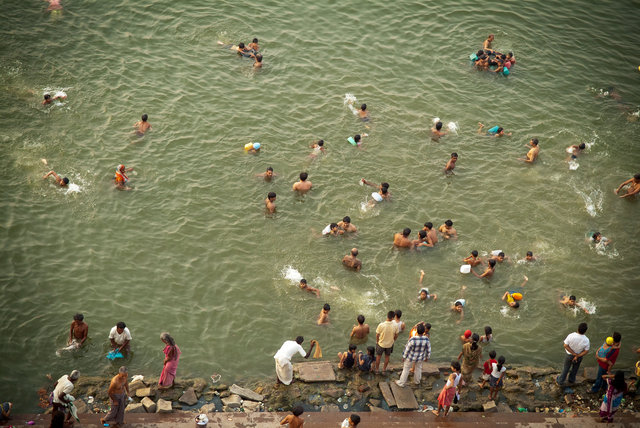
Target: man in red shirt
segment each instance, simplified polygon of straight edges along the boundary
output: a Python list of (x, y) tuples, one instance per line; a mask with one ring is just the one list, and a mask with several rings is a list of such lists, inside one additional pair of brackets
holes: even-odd
[(619, 354), (621, 339), (621, 334), (615, 331), (612, 336), (607, 338), (606, 341), (596, 353), (596, 357), (599, 366), (595, 382), (591, 390), (592, 393), (598, 393), (605, 384), (603, 380), (602, 376), (606, 374), (610, 374), (612, 368), (616, 361)]

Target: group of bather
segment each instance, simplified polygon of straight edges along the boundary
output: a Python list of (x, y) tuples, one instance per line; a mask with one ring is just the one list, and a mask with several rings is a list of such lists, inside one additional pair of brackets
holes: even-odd
[(479, 70), (485, 70), (503, 74), (504, 76), (508, 76), (513, 65), (517, 62), (512, 52), (505, 54), (492, 49), (492, 43), (495, 38), (493, 34), (490, 34), (483, 44), (483, 48), (474, 53), (469, 56), (474, 65)]

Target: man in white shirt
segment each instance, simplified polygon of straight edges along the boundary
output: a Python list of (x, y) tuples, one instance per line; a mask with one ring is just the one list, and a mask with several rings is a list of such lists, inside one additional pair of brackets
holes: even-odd
[(109, 337), (113, 351), (117, 352), (126, 353), (130, 351), (130, 342), (132, 339), (130, 332), (125, 323), (121, 321), (117, 323), (117, 325), (112, 328), (110, 332)]
[(564, 341), (564, 347), (567, 354), (565, 358), (563, 372), (555, 379), (560, 386), (564, 385), (568, 373), (568, 379), (569, 383), (575, 383), (576, 375), (581, 363), (583, 356), (587, 354), (590, 348), (590, 341), (585, 335), (588, 327), (586, 322), (578, 325), (578, 331), (568, 335)]
[(306, 359), (309, 357), (317, 341), (313, 340), (312, 339), (309, 351), (305, 355), (305, 352), (301, 345), (305, 339), (301, 336), (298, 336), (295, 341), (285, 341), (279, 350), (274, 356), (277, 376), (277, 382), (288, 386), (293, 381), (293, 370), (291, 362), (291, 359), (297, 352)]
[(53, 397), (53, 411), (57, 410), (67, 414), (65, 419), (69, 421), (71, 417), (71, 413), (67, 411), (67, 406), (72, 400), (67, 399), (66, 395), (72, 392), (75, 384), (79, 378), (80, 374), (78, 370), (74, 370), (68, 375), (64, 375), (58, 380), (54, 386)]

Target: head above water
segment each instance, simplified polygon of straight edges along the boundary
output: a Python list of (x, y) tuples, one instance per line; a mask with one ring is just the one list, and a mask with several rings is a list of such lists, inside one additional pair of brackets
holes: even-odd
[(485, 326), (484, 331), (485, 331), (485, 335), (488, 336), (492, 334), (492, 328), (489, 326)]
[(122, 329), (126, 328), (126, 324), (123, 322), (121, 321), (116, 324), (117, 329)]
[(360, 142), (361, 138), (360, 134), (357, 134), (354, 136), (354, 140), (356, 143)]
[[(464, 332), (464, 337), (468, 339), (469, 338), (472, 336), (472, 331), (469, 329)], [(459, 303), (461, 302), (457, 302), (455, 303)]]
[(305, 181), (308, 177), (308, 173), (306, 172), (301, 172), (299, 176), (299, 177), (301, 181)]
[(148, 116), (147, 114), (143, 114), (141, 117), (141, 119), (144, 123), (145, 122), (148, 120)]
[(576, 298), (576, 296), (572, 295), (570, 296), (569, 297), (569, 303), (571, 304), (575, 304)]
[(425, 328), (424, 324), (418, 324), (416, 330), (419, 336), (425, 333)]
[(68, 185), (69, 183), (69, 179), (67, 177), (63, 177), (65, 178), (62, 178), (62, 180), (64, 184), (64, 185)]
[(621, 334), (618, 332), (614, 332), (612, 336), (614, 343), (618, 344), (619, 343), (621, 342)]
[(435, 126), (436, 130), (440, 131), (442, 129), (443, 123), (440, 121), (438, 121)]
[(255, 44), (259, 43), (258, 39), (256, 38), (255, 37), (252, 41), (252, 43), (257, 43)]
[(472, 256), (474, 257), (478, 257), (478, 251), (476, 250), (472, 250), (471, 253)]
[(367, 109), (367, 105), (363, 103), (361, 106), (361, 110), (364, 111)]
[(119, 374), (127, 374), (128, 372), (128, 370), (126, 366), (121, 366), (118, 371)]
[(49, 100), (51, 99), (51, 95), (49, 94), (45, 94), (44, 97), (45, 100)]
[(527, 251), (526, 253), (526, 257), (529, 258), (533, 257), (533, 253), (531, 251)]
[(395, 311), (388, 311), (387, 315), (387, 319), (390, 320), (394, 319), (395, 317)]
[(402, 311), (399, 309), (398, 309), (394, 311), (395, 315), (395, 318), (400, 319), (402, 315)]
[(539, 143), (537, 138), (533, 138), (531, 139), (531, 143), (533, 146), (537, 146), (538, 144)]
[(447, 226), (448, 228), (453, 226), (453, 222), (449, 219), (447, 220), (446, 220), (444, 224), (445, 224), (446, 228)]
[(83, 321), (84, 317), (84, 315), (80, 313), (76, 313), (78, 314), (75, 314), (73, 318), (75, 322), (76, 321)]
[(634, 179), (636, 182), (640, 181), (640, 173), (638, 173), (634, 175)]
[(580, 143), (582, 144), (578, 144), (580, 145), (578, 146), (580, 150), (584, 150), (586, 148), (586, 144), (584, 143)]
[(351, 220), (349, 216), (345, 216), (342, 221), (346, 224), (350, 224)]
[(496, 260), (492, 259), (488, 261), (488, 263), (490, 267), (494, 268), (496, 264)]
[(245, 47), (244, 43), (242, 42), (240, 42), (238, 46), (240, 49), (244, 49)]
[(324, 144), (324, 139), (323, 141), (322, 139), (318, 141), (317, 144), (318, 146), (322, 147)]
[(411, 229), (409, 228), (404, 228), (402, 234), (404, 237), (408, 237), (410, 235), (411, 231)]
[(432, 222), (426, 222), (425, 224), (424, 222), (424, 227), (428, 229), (429, 230), (430, 230), (434, 227), (433, 226)]
[(329, 310), (330, 312), (331, 308), (329, 304), (327, 303), (326, 302), (323, 306), (323, 310), (328, 312)]
[(358, 255), (358, 249), (356, 248), (352, 248), (351, 251), (351, 255), (355, 257), (356, 256)]
[(364, 315), (361, 314), (357, 316), (357, 320), (359, 324), (363, 324), (365, 321), (365, 319)]
[(255, 57), (256, 61), (258, 62), (262, 62), (263, 58), (264, 57), (260, 54), (257, 54)]
[(504, 133), (504, 129), (502, 127), (498, 127), (498, 130), (497, 128), (496, 134), (500, 135)]
[(420, 230), (418, 233), (419, 238), (424, 239), (426, 238), (426, 231), (424, 230)]
[(330, 226), (330, 230), (338, 229), (338, 227), (337, 223), (331, 223)]
[(300, 281), (300, 284), (304, 284), (305, 286), (307, 284), (307, 280), (304, 278), (303, 277)]
[(599, 232), (594, 232), (592, 236), (592, 240), (596, 242), (598, 242), (601, 238), (601, 233)]
[(454, 153), (451, 153), (451, 157), (452, 159), (456, 159), (458, 158), (458, 154), (456, 152), (452, 152)]
[(267, 198), (271, 201), (276, 199), (276, 193), (274, 192), (269, 192), (267, 196)]

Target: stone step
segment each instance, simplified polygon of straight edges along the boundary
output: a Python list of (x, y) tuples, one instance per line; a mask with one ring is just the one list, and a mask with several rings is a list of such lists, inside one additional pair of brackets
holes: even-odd
[(388, 406), (391, 407), (396, 406), (396, 402), (393, 394), (391, 391), (389, 384), (386, 382), (379, 382), (379, 387), (385, 400), (386, 401)]
[(393, 393), (398, 409), (407, 410), (414, 410), (419, 408), (418, 404), (412, 389), (408, 386), (401, 387), (394, 382), (391, 382), (391, 389)]

